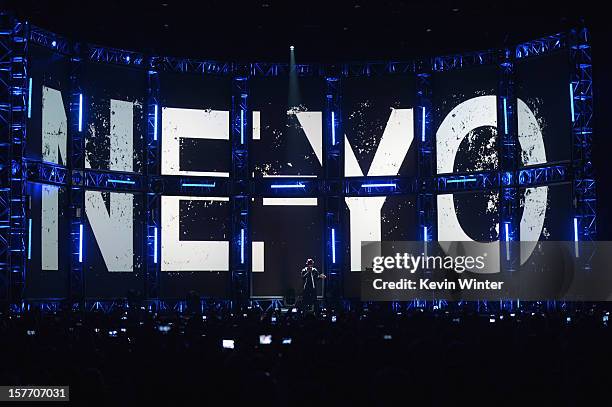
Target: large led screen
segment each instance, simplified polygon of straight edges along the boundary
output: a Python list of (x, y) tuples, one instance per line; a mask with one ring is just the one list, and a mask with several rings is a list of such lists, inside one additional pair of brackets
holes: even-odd
[[(302, 291), (302, 282), (300, 273), (308, 258), (312, 258), (318, 270), (324, 272), (324, 242), (323, 238), (324, 222), (324, 212), (322, 206), (322, 200), (317, 198), (254, 198), (251, 208), (252, 254), (252, 293), (253, 297), (288, 296), (300, 296)], [(323, 284), (319, 284), (319, 289), (323, 289)]]
[[(418, 240), (418, 228), (416, 206), (416, 196), (412, 195), (402, 196), (387, 196), (345, 197), (345, 204), (341, 213), (342, 231), (340, 238), (344, 248), (345, 271), (358, 272), (370, 265), (361, 265), (361, 243), (368, 241), (411, 241)], [(359, 273), (346, 273), (344, 281), (344, 295), (348, 297), (360, 297)]]
[(493, 170), (498, 169), (497, 138), (497, 98), (498, 68), (494, 66), (483, 66), (472, 68), (433, 74), (434, 127), (436, 138), (437, 173), (467, 172)]
[(93, 191), (87, 190), (85, 194), (85, 208), (86, 222), (84, 222), (82, 252), (85, 287), (85, 296), (91, 298), (109, 298), (126, 297), (129, 289), (144, 293), (144, 248), (142, 243), (145, 238), (143, 224), (144, 219), (143, 198), (141, 194)]
[(249, 103), (252, 110), (252, 133), (251, 152), (252, 172), (254, 177), (291, 176), (315, 177), (321, 175), (323, 162), (323, 117), (325, 90), (325, 81), (321, 78), (292, 78), (252, 78), (249, 83), (250, 93)]
[(81, 79), (83, 94), (83, 125), (85, 133), (85, 168), (131, 172), (144, 172), (144, 148), (146, 136), (145, 109), (146, 74), (143, 70), (96, 63), (88, 63), (84, 65)]
[(416, 144), (414, 140), (414, 118), (415, 82), (413, 76), (401, 75), (360, 78), (347, 78), (342, 81), (342, 124), (345, 135), (344, 161), (345, 176), (413, 176), (416, 172)]
[(69, 109), (69, 58), (36, 45), (29, 47), (30, 61), (31, 95), (28, 111), (26, 149), (26, 158), (64, 165), (67, 165), (67, 146), (68, 122), (67, 117)]
[[(524, 59), (516, 62), (516, 95), (518, 99), (518, 126), (519, 136), (523, 148), (522, 157), (522, 165), (529, 165), (562, 161), (571, 159), (571, 124), (570, 75), (569, 55), (567, 50), (563, 50), (541, 56)], [(533, 138), (534, 142), (527, 143)]]
[(68, 272), (70, 265), (71, 242), (69, 238), (70, 234), (70, 227), (68, 213), (68, 190), (64, 187), (32, 183), (28, 183), (26, 189), (28, 197), (27, 216), (27, 237), (26, 276), (24, 292), (24, 297), (29, 299), (62, 298), (68, 294)]
[(161, 73), (159, 81), (162, 108), (160, 112), (161, 118), (161, 175), (181, 175), (229, 177), (231, 160), (230, 139), (231, 79), (227, 77), (207, 76), (189, 74)]
[(192, 291), (200, 295), (214, 297), (224, 297), (228, 295), (229, 281), (229, 272), (230, 209), (228, 197), (222, 197), (161, 196), (161, 277), (160, 282), (161, 296), (165, 298), (182, 298)]

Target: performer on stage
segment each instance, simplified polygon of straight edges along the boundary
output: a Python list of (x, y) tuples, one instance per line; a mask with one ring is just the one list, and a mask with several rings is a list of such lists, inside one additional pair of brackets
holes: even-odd
[(318, 279), (324, 279), (326, 276), (318, 271), (314, 266), (314, 259), (307, 259), (305, 267), (301, 271), (301, 275), (303, 282), (303, 291), (302, 300), (304, 307), (310, 310), (314, 311), (314, 307), (316, 300), (317, 293), (316, 286)]

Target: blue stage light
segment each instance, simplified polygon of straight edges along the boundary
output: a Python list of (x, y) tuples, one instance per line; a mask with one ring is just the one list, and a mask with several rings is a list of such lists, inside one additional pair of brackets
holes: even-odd
[(244, 264), (245, 246), (245, 230), (243, 229), (241, 229), (240, 245), (241, 253), (241, 263)]
[(300, 183), (296, 183), (298, 184), (275, 184), (271, 185), (271, 188), (274, 189), (283, 189), (285, 188), (290, 189), (301, 188), (305, 188), (305, 185)]
[(32, 93), (33, 79), (31, 78), (29, 78), (28, 95), (28, 108), (27, 117), (30, 118), (31, 118), (31, 113), (32, 97)]
[(470, 182), (477, 181), (477, 179), (475, 178), (465, 178), (463, 179), (453, 179), (447, 180), (447, 183), (453, 183)]
[(333, 227), (331, 230), (331, 241), (332, 259), (332, 263), (336, 264), (336, 250), (335, 246), (336, 246), (335, 234), (335, 230)]
[(363, 184), (362, 183), (361, 188), (384, 188), (386, 187), (391, 188), (395, 188), (397, 187), (396, 183), (371, 183), (367, 184)]
[(154, 122), (153, 127), (154, 125), (153, 133), (153, 137), (154, 141), (157, 141), (157, 136), (158, 128), (157, 130), (158, 124), (158, 106), (156, 103), (154, 106)]
[(154, 227), (153, 244), (153, 258), (154, 264), (157, 264), (158, 260), (158, 232), (157, 227)]
[(423, 105), (422, 110), (422, 142), (425, 142), (426, 132), (426, 109)]
[(574, 101), (574, 92), (573, 85), (570, 81), (569, 87), (570, 93), (570, 99), (571, 115), (571, 119), (573, 123), (575, 120)]
[(423, 235), (423, 239), (426, 243), (428, 240), (428, 227), (426, 226), (423, 227), (424, 231)]
[(83, 94), (79, 94), (79, 107), (78, 126), (78, 131), (81, 132), (82, 132), (82, 128), (83, 110)]
[(57, 43), (54, 39), (51, 43), (52, 47), (56, 47)]
[(124, 184), (130, 184), (134, 185), (135, 183), (135, 181), (129, 180), (111, 179), (108, 179), (107, 182), (117, 183)]
[(508, 124), (507, 105), (507, 98), (505, 97), (503, 97), (503, 102), (504, 120), (504, 131), (507, 136), (508, 133)]
[(214, 182), (212, 183), (181, 183), (181, 186), (184, 187), (199, 187), (212, 188), (216, 186), (216, 183)]
[(335, 130), (335, 113), (333, 110), (331, 113), (331, 131), (332, 141), (332, 145), (335, 145), (336, 143)]
[(27, 256), (28, 260), (31, 260), (31, 252), (32, 234), (32, 219), (29, 219), (28, 222), (28, 252)]
[(509, 228), (509, 223), (507, 222), (504, 224), (505, 228), (505, 241), (510, 241)]
[(79, 226), (79, 250), (78, 254), (79, 258), (79, 263), (82, 263), (83, 261), (83, 225), (82, 222)]
[(241, 109), (240, 114), (240, 130), (241, 144), (244, 144), (244, 110)]
[(576, 243), (579, 239), (578, 228), (578, 220), (576, 217), (573, 219), (574, 227), (574, 241), (576, 241)]

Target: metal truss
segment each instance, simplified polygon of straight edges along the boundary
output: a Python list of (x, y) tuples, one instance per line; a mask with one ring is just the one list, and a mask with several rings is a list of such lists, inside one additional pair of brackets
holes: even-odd
[(190, 73), (210, 74), (219, 75), (231, 75), (239, 70), (240, 65), (235, 63), (227, 62), (208, 61), (196, 60), (185, 58), (163, 57), (153, 57), (153, 66), (156, 70), (173, 72)]
[(530, 41), (522, 43), (516, 46), (514, 54), (516, 59), (521, 59), (533, 56), (538, 56), (559, 49), (566, 47), (567, 39), (566, 35), (563, 33), (553, 35)]
[(132, 66), (144, 66), (146, 62), (145, 56), (143, 54), (135, 52), (106, 47), (91, 45), (88, 50), (88, 56), (90, 61), (116, 64)]
[(574, 172), (575, 173), (573, 189), (579, 240), (596, 240), (596, 194), (595, 181), (592, 160), (592, 149), (593, 129), (592, 125), (593, 111), (592, 69), (591, 52), (589, 41), (589, 33), (586, 28), (574, 30), (570, 33), (570, 57), (572, 64), (572, 74), (570, 86)]
[(409, 74), (415, 72), (415, 61), (378, 61), (380, 62), (347, 63), (342, 65), (341, 71), (343, 76), (347, 77), (354, 76), (370, 76), (386, 74)]
[(433, 71), (437, 72), (441, 72), (476, 66), (494, 64), (497, 60), (498, 52), (491, 50), (486, 50), (484, 51), (479, 51), (455, 55), (440, 56), (433, 58)]
[[(515, 92), (515, 76), (513, 55), (510, 49), (501, 51), (499, 67), (500, 76), (497, 97), (497, 123), (499, 168), (503, 173), (500, 180), (500, 223), (504, 226), (499, 230), (500, 240), (511, 241), (520, 240), (520, 202), (518, 188), (514, 185), (512, 176), (516, 171), (519, 165), (519, 152), (520, 148), (517, 129), (518, 125), (516, 112), (517, 108), (517, 100)], [(508, 254), (507, 259), (512, 258)]]
[(27, 64), (28, 38), (27, 34), (29, 27), (25, 24), (14, 21), (12, 37), (11, 74), (11, 141), (12, 147), (11, 151), (10, 214), (10, 239), (9, 243), (10, 257), (10, 298), (14, 300), (21, 299), (25, 282), (26, 243), (27, 233), (26, 204), (26, 170), (24, 159), (27, 135), (26, 128), (27, 111), (29, 102), (28, 97), (28, 68)]
[(278, 178), (261, 178), (255, 179), (251, 182), (250, 187), (251, 194), (258, 196), (275, 197), (288, 197), (311, 196), (318, 196), (324, 192), (324, 181), (316, 178), (294, 178), (286, 177)]
[(39, 161), (25, 160), (27, 175), (27, 181), (30, 182), (50, 184), (59, 186), (68, 185), (71, 177), (70, 171), (66, 167), (53, 163)]
[(160, 197), (163, 186), (161, 179), (157, 182), (153, 177), (159, 174), (160, 164), (160, 133), (161, 114), (159, 74), (152, 66), (154, 60), (149, 60), (149, 68), (147, 74), (147, 113), (146, 117), (147, 143), (145, 175), (149, 183), (145, 187), (147, 191), (145, 195), (145, 232), (146, 240), (144, 249), (146, 270), (145, 268), (146, 281), (145, 286), (146, 298), (158, 298), (160, 290), (160, 277), (161, 263), (159, 254), (161, 229), (160, 223), (161, 207)]
[(27, 56), (29, 27), (17, 21), (9, 14), (2, 12), (0, 18), (0, 178), (0, 301), (16, 301), (21, 298), (25, 280), (26, 218), (25, 186), (26, 172), (24, 157), (26, 138), (26, 124), (28, 100), (28, 75)]
[(69, 167), (72, 172), (69, 199), (70, 233), (70, 245), (71, 249), (69, 283), (69, 297), (73, 304), (82, 304), (84, 294), (83, 255), (83, 237), (85, 224), (84, 187), (86, 181), (82, 171), (85, 161), (85, 142), (84, 129), (85, 101), (86, 95), (83, 95), (80, 84), (82, 67), (82, 59), (78, 56), (71, 56), (71, 67), (70, 84), (71, 89), (70, 98), (69, 125), (68, 129), (69, 139)]
[(31, 42), (53, 50), (60, 53), (65, 54), (69, 54), (72, 52), (72, 48), (70, 42), (65, 38), (56, 34), (34, 26), (31, 26), (29, 38)]
[[(269, 77), (289, 75), (290, 71), (290, 65), (286, 63), (276, 63), (257, 62), (249, 64), (249, 72), (251, 76), (260, 76)], [(315, 76), (324, 76), (324, 70), (323, 66), (312, 64), (297, 64), (293, 66), (298, 77)]]
[(83, 175), (83, 186), (92, 190), (106, 190), (114, 192), (144, 192), (147, 186), (142, 175), (141, 174), (120, 172), (103, 170), (85, 169), (77, 172)]
[[(546, 164), (538, 166), (522, 168), (515, 173), (517, 174), (511, 176), (513, 180), (517, 180), (512, 184), (524, 187), (538, 186), (555, 183), (565, 182), (570, 180), (571, 172), (571, 167), (569, 163), (563, 163), (554, 165)], [(511, 175), (508, 174), (503, 174), (507, 177)]]
[[(326, 197), (324, 202), (325, 214), (325, 229), (323, 238), (326, 243), (324, 272), (328, 277), (325, 282), (325, 295), (332, 302), (339, 301), (342, 296), (342, 270), (343, 258), (341, 224), (341, 211), (343, 207), (343, 201), (340, 188), (325, 188)], [(325, 168), (325, 181), (341, 180), (344, 173), (343, 153), (344, 147), (344, 135), (341, 117), (341, 90), (339, 77), (327, 77), (326, 82), (326, 106), (324, 114), (325, 119), (323, 148)]]
[(246, 306), (251, 294), (251, 247), (250, 218), (249, 213), (250, 203), (249, 147), (251, 136), (251, 129), (250, 112), (248, 104), (249, 91), (247, 78), (242, 76), (233, 77), (232, 88), (231, 129), (232, 163), (232, 171), (233, 177), (231, 186), (232, 194), (230, 199), (232, 214), (230, 255), (231, 287), (230, 291), (232, 296), (233, 304), (236, 309), (241, 309)]
[[(420, 71), (416, 75), (416, 84), (417, 104), (415, 109), (414, 120), (415, 132), (418, 147), (417, 166), (417, 172), (419, 179), (433, 178), (436, 170), (435, 159), (435, 141), (433, 129), (433, 112), (431, 74), (432, 68), (431, 63), (424, 63), (419, 66)], [(437, 224), (436, 220), (437, 204), (431, 183), (422, 183), (418, 185), (414, 182), (418, 191), (417, 200), (417, 212), (419, 228), (418, 236), (424, 241), (436, 240), (437, 235)]]
[(398, 195), (413, 194), (417, 192), (416, 178), (407, 178), (399, 177), (352, 177), (344, 179), (344, 195), (349, 196), (379, 196)]
[(485, 171), (487, 172), (467, 173), (462, 175), (454, 174), (442, 174), (435, 177), (436, 183), (436, 189), (438, 193), (445, 193), (465, 191), (475, 191), (499, 188), (500, 184), (500, 177), (498, 171)]
[(228, 196), (232, 187), (231, 180), (227, 178), (195, 177), (175, 176), (166, 176), (152, 175), (148, 177), (148, 191), (158, 194), (177, 196), (185, 195), (192, 196), (216, 196)]
[(10, 252), (9, 248), (10, 236), (10, 185), (12, 164), (11, 159), (11, 150), (12, 146), (11, 139), (11, 68), (13, 20), (7, 13), (0, 13), (0, 131), (0, 302), (8, 301), (9, 295)]
[(435, 177), (435, 181), (437, 186), (437, 193), (464, 192), (505, 188), (532, 187), (567, 182), (571, 180), (571, 167), (570, 163), (561, 163), (559, 164), (546, 164), (530, 167), (526, 167), (512, 171), (499, 172), (497, 171), (489, 171), (459, 174), (442, 174)]

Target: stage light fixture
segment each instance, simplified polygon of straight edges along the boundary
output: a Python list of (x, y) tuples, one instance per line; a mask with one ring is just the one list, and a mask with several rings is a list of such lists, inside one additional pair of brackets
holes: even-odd
[(422, 127), (421, 131), (422, 135), (422, 142), (425, 142), (426, 131), (426, 109), (423, 105), (422, 110)]
[(81, 132), (82, 132), (83, 111), (83, 93), (79, 94), (79, 101), (78, 120), (78, 131)]
[(453, 179), (447, 180), (447, 183), (459, 183), (464, 182), (462, 183), (469, 182), (477, 181), (477, 179), (475, 178), (464, 178), (462, 179)]
[(216, 186), (216, 183), (214, 182), (210, 183), (181, 183), (181, 186), (184, 187), (197, 187), (212, 188)]
[(335, 113), (333, 110), (331, 113), (331, 131), (332, 141), (332, 145), (335, 145), (336, 143), (335, 130)]
[(30, 76), (28, 83), (28, 98), (27, 117), (30, 118), (31, 118), (31, 112), (32, 96), (32, 92), (33, 80)]
[(27, 256), (28, 260), (31, 260), (31, 253), (32, 233), (32, 218), (28, 219), (28, 247)]
[(78, 255), (79, 263), (82, 263), (83, 261), (83, 226), (82, 222), (79, 226), (79, 246)]
[(575, 120), (574, 101), (574, 92), (573, 83), (570, 82), (569, 86), (570, 96), (571, 117), (572, 122), (576, 121)]
[(107, 181), (108, 184), (108, 182), (112, 183), (129, 184), (134, 185), (135, 183), (135, 181), (130, 180), (112, 179), (109, 178)]
[(508, 134), (508, 123), (507, 104), (507, 99), (505, 96), (503, 99), (504, 123), (504, 128), (505, 134)]
[(294, 51), (294, 47), (292, 44), (290, 47), (290, 51)]
[(51, 43), (52, 47), (56, 47), (57, 43), (54, 39)]
[(576, 243), (579, 239), (578, 230), (578, 220), (576, 217), (573, 219), (574, 227), (574, 240)]
[(245, 229), (241, 229), (240, 243), (240, 247), (241, 263), (244, 264), (245, 258), (244, 259), (245, 251)]
[(298, 184), (275, 184), (271, 185), (271, 188), (275, 189), (294, 188), (305, 188), (305, 185), (301, 183), (296, 183)]
[(157, 227), (154, 227), (153, 242), (153, 256), (154, 264), (157, 264), (158, 260), (158, 248), (157, 250), (158, 242), (158, 231)]
[(153, 133), (153, 137), (154, 141), (157, 141), (158, 125), (158, 106), (156, 103), (154, 106), (154, 114)]
[(374, 187), (379, 188), (383, 188), (387, 187), (392, 188), (396, 188), (398, 184), (394, 183), (371, 183), (369, 184), (363, 184), (362, 183), (361, 188), (372, 188)]
[(331, 230), (331, 241), (332, 257), (332, 261), (335, 265), (336, 261), (336, 248), (335, 250), (336, 243), (335, 234), (335, 230), (333, 227)]

